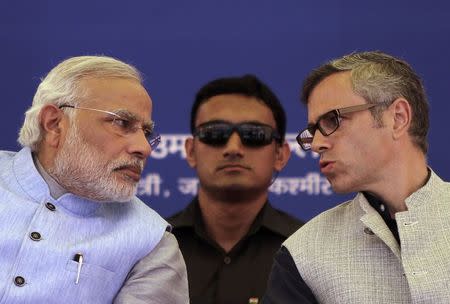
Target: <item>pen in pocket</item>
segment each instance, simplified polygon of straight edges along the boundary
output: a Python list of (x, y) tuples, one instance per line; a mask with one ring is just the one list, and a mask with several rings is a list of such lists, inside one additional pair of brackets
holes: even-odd
[(78, 253), (74, 256), (73, 260), (77, 262), (78, 263), (77, 272), (76, 281), (75, 279), (75, 284), (78, 284), (79, 282), (79, 281), (81, 270), (83, 263), (83, 255), (82, 253)]

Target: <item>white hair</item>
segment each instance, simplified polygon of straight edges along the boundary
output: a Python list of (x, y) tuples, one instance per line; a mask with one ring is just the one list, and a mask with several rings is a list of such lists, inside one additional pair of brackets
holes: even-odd
[(32, 106), (25, 112), (25, 119), (19, 133), (18, 141), (23, 147), (28, 146), (33, 151), (37, 151), (39, 145), (43, 137), (43, 130), (40, 124), (39, 117), (41, 110), (45, 105), (52, 104), (58, 106), (65, 104), (78, 105), (83, 94), (83, 88), (80, 87), (80, 80), (86, 77), (101, 78), (120, 78), (133, 79), (142, 84), (142, 77), (139, 71), (134, 67), (114, 58), (105, 56), (77, 56), (63, 61), (53, 68), (41, 82), (34, 96)]

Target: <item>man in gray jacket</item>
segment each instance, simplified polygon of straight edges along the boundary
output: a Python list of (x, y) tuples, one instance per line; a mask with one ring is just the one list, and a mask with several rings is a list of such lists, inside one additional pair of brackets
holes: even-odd
[(421, 80), (407, 62), (380, 52), (365, 52), (351, 54), (332, 61), (313, 71), (304, 82), (302, 98), (308, 109), (308, 125), (296, 138), (303, 150), (312, 150), (320, 154), (320, 170), (327, 177), (336, 193), (358, 192), (355, 198), (317, 216), (286, 240), (276, 257), (264, 303), (434, 303), (450, 303), (450, 185), (439, 178), (427, 164), (428, 103)]

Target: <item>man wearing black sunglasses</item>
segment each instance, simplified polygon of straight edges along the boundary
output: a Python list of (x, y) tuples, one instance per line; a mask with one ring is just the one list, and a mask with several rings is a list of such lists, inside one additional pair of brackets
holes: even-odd
[(267, 293), (262, 303), (315, 303), (450, 303), (450, 185), (439, 177), (427, 164), (428, 103), (421, 80), (407, 62), (380, 52), (365, 52), (351, 54), (329, 62), (313, 71), (304, 82), (302, 98), (308, 109), (308, 125), (296, 138), (303, 150), (312, 150), (320, 154), (320, 169), (330, 182), (336, 193), (358, 192), (355, 198), (319, 215), (291, 236), (276, 255)]
[(268, 202), (268, 188), (273, 180), (289, 159), (290, 149), (284, 139), (286, 127), (285, 113), (278, 99), (270, 89), (254, 76), (248, 75), (243, 77), (221, 78), (206, 84), (197, 94), (191, 113), (191, 129), (193, 136), (186, 141), (185, 147), (189, 165), (197, 171), (199, 182), (198, 196), (182, 211), (169, 219), (174, 227), (173, 232), (177, 238), (187, 265), (191, 304), (210, 303), (218, 304), (233, 303), (237, 304), (258, 303), (264, 292), (274, 254), (284, 240), (300, 226), (301, 222), (283, 212), (274, 209)]

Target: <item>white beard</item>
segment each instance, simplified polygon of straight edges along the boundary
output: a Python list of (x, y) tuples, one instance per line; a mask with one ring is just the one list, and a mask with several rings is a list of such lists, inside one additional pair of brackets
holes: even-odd
[(69, 130), (65, 141), (61, 149), (57, 154), (55, 158), (54, 166), (48, 170), (50, 175), (64, 188), (71, 193), (93, 200), (101, 202), (125, 202), (129, 201), (135, 196), (137, 189), (137, 184), (135, 181), (123, 179), (118, 177), (115, 169), (125, 166), (137, 166), (142, 170), (144, 166), (144, 160), (136, 158), (124, 159), (118, 159), (109, 161), (103, 158), (103, 153), (85, 141), (81, 136), (74, 120)]

